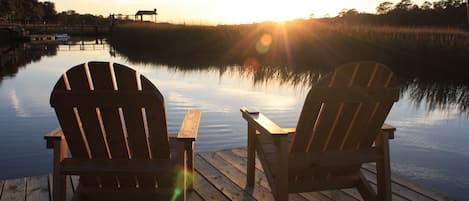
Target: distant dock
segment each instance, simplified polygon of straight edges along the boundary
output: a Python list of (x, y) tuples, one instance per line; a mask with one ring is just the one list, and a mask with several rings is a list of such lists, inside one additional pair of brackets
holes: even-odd
[(108, 34), (109, 34), (111, 28), (110, 25), (53, 25), (45, 24), (47, 25), (40, 24), (38, 25), (26, 25), (23, 27), (31, 33), (29, 34), (46, 34), (61, 33), (65, 33), (72, 36), (104, 36)]
[[(256, 161), (256, 184), (254, 188), (246, 188), (246, 172), (247, 152), (245, 148), (234, 149), (212, 152), (200, 153), (196, 154), (194, 178), (194, 190), (188, 194), (188, 200), (196, 201), (203, 200), (273, 200), (273, 197), (259, 161)], [(14, 179), (0, 181), (0, 201), (49, 201), (52, 188), (52, 180), (50, 176), (46, 175)], [(392, 199), (399, 201), (408, 200), (431, 201), (442, 201), (450, 199), (406, 179), (392, 174)], [(310, 200), (315, 201), (338, 201), (353, 200), (351, 201), (363, 200), (356, 189), (345, 189), (343, 190), (325, 191), (309, 193), (290, 194), (289, 200), (302, 201)], [(365, 164), (361, 170), (367, 179), (376, 185), (376, 171), (374, 165), (370, 164)], [(73, 176), (67, 178), (67, 200), (71, 200), (73, 192), (78, 184), (78, 177)]]
[(72, 36), (91, 36), (96, 37), (105, 36), (109, 33), (111, 29), (111, 25), (69, 25), (47, 24), (28, 24), (24, 25), (20, 24), (0, 24), (0, 36), (8, 41), (29, 40), (31, 35), (36, 37), (32, 38), (32, 42), (34, 39), (43, 40), (51, 40), (46, 38), (40, 37), (38, 36), (50, 35), (58, 33), (66, 34)]

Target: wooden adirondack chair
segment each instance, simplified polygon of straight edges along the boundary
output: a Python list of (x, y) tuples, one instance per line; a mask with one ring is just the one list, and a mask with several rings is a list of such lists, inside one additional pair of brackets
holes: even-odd
[[(91, 62), (73, 67), (69, 70), (58, 80), (51, 94), (50, 102), (56, 113), (61, 127), (46, 135), (47, 147), (54, 149), (53, 172), (53, 201), (61, 201), (66, 199), (66, 175), (80, 175), (79, 184), (73, 196), (73, 200), (186, 200), (186, 188), (191, 188), (187, 181), (189, 173), (193, 172), (193, 148), (198, 129), (201, 113), (197, 110), (188, 110), (177, 135), (168, 135), (163, 96), (153, 84), (142, 75), (138, 76), (134, 70), (119, 64), (112, 65), (106, 62)], [(68, 148), (71, 153), (71, 157), (67, 157)]]
[[(248, 186), (253, 186), (255, 178), (254, 174), (256, 150), (275, 198), (283, 201), (288, 199), (288, 193), (308, 192), (356, 187), (365, 200), (391, 200), (391, 194), (389, 152), (388, 140), (393, 138), (395, 128), (385, 124), (384, 121), (393, 104), (399, 97), (399, 90), (396, 86), (394, 74), (384, 65), (371, 62), (349, 64), (338, 68), (332, 73), (324, 77), (316, 84), (312, 88), (307, 96), (296, 128), (281, 128), (259, 112), (250, 112), (245, 108), (241, 108), (242, 115), (248, 122), (248, 149), (247, 182)], [(377, 194), (360, 171), (361, 164), (376, 161), (377, 175)]]

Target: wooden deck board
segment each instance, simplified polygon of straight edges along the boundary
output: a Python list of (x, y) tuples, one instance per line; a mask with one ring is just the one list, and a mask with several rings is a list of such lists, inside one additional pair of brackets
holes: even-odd
[[(259, 162), (256, 160), (256, 169), (255, 188), (246, 188), (246, 149), (240, 148), (239, 149), (225, 150), (215, 152), (197, 153), (195, 161), (195, 171), (193, 176), (194, 186), (194, 190), (188, 193), (188, 200), (193, 201), (244, 200), (242, 201), (257, 200), (273, 200), (270, 188)], [(0, 180), (0, 201), (50, 201), (52, 182), (50, 175), (44, 176), (38, 176), (5, 180)], [(405, 178), (396, 175), (392, 175), (392, 182), (393, 200), (441, 201), (450, 199), (438, 193), (432, 191)], [(292, 194), (289, 195), (289, 200), (294, 201), (331, 201), (354, 200), (363, 200), (355, 189), (345, 189), (341, 190)], [(362, 171), (367, 179), (373, 182), (373, 187), (376, 188), (376, 170), (373, 164), (367, 164), (362, 167)], [(78, 177), (67, 177), (67, 198), (70, 199), (78, 183)]]
[(204, 177), (214, 186), (224, 194), (231, 200), (239, 201), (243, 200), (244, 201), (255, 200), (250, 194), (244, 191), (239, 187), (232, 181), (221, 173), (221, 172), (211, 165), (197, 154), (195, 160), (196, 161), (195, 166), (196, 170)]
[(198, 194), (202, 196), (204, 200), (209, 201), (228, 201), (229, 199), (222, 193), (218, 190), (211, 184), (201, 175), (196, 171), (195, 171), (193, 177), (194, 175), (194, 189)]
[(2, 197), (4, 184), (5, 181), (4, 180), (0, 180), (0, 199)]
[(2, 196), (0, 199), (0, 201), (16, 201), (25, 200), (26, 180), (25, 178), (18, 178), (16, 179), (6, 180), (4, 184), (4, 186)]
[(34, 177), (30, 177), (26, 178), (26, 201), (34, 201), (49, 200), (49, 196), (48, 179), (47, 177), (35, 176)]

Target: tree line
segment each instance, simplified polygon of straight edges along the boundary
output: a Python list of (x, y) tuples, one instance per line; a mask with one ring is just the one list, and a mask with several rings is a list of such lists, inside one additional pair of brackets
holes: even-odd
[(75, 24), (102, 24), (107, 22), (106, 18), (102, 16), (97, 16), (89, 14), (79, 14), (73, 10), (65, 11), (58, 13), (56, 10), (54, 3), (49, 1), (41, 2), (37, 0), (0, 0), (0, 23), (9, 23), (32, 24), (43, 24), (47, 23), (72, 25)]
[(458, 27), (467, 27), (468, 25), (467, 7), (465, 0), (441, 0), (433, 2), (426, 1), (419, 5), (415, 4), (410, 0), (401, 0), (400, 2), (394, 3), (386, 1), (379, 4), (376, 9), (376, 14), (365, 13), (361, 13), (354, 9), (345, 9), (341, 11), (337, 17), (331, 19), (331, 20), (340, 22), (360, 24), (368, 24), (414, 26), (435, 26)]

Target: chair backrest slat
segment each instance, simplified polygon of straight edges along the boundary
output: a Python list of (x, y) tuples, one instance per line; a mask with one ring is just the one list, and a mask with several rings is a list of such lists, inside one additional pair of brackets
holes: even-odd
[[(126, 139), (124, 137), (123, 127), (121, 123), (119, 111), (119, 106), (105, 106), (99, 108), (102, 120), (104, 122), (104, 129), (106, 132), (107, 144), (109, 148), (111, 157), (114, 158), (127, 158), (129, 157), (126, 143)], [(112, 73), (112, 69), (107, 62), (90, 62), (89, 67), (90, 73), (93, 80), (94, 88), (95, 91), (115, 91), (114, 86), (111, 73)]]
[(330, 150), (342, 150), (357, 149), (360, 147), (369, 147), (375, 138), (388, 113), (394, 102), (398, 100), (399, 94), (398, 88), (395, 85), (394, 77), (391, 71), (383, 65), (372, 62), (363, 62), (359, 63), (349, 64), (338, 68), (332, 73), (324, 77), (311, 89), (306, 98), (305, 103), (298, 122), (297, 128), (297, 132), (293, 139), (290, 149), (291, 152), (318, 152)]
[[(135, 106), (127, 105), (122, 108), (125, 124), (126, 132), (127, 130), (128, 140), (131, 158), (139, 159), (146, 158), (151, 158), (148, 149), (147, 136), (145, 132), (143, 119), (142, 112), (142, 108)], [(120, 92), (138, 92), (138, 85), (135, 71), (130, 71), (126, 68), (120, 66), (114, 65), (114, 70), (115, 72), (118, 90)]]
[[(119, 111), (119, 107), (115, 105), (113, 106), (100, 106), (98, 110), (99, 111), (98, 115), (101, 120), (105, 132), (104, 134), (106, 142), (106, 146), (108, 150), (110, 158), (129, 158), (128, 150), (126, 140), (124, 136), (123, 127), (121, 123)], [(114, 87), (115, 84), (112, 78), (113, 70), (108, 62), (89, 62), (88, 65), (89, 71), (93, 86), (95, 92), (104, 92), (117, 91)], [(101, 177), (101, 185), (104, 187), (110, 187), (115, 188), (119, 185), (123, 187), (131, 187), (136, 185), (134, 177), (121, 177)], [(97, 104), (93, 107), (99, 106)]]
[[(131, 105), (122, 108), (123, 117), (125, 121), (125, 127), (127, 132), (128, 140), (128, 146), (130, 150), (130, 157), (134, 159), (140, 159), (151, 158), (151, 155), (149, 151), (148, 138), (145, 129), (144, 124), (145, 126), (142, 110), (142, 108), (137, 106), (129, 106)], [(124, 92), (131, 91), (129, 92), (136, 91), (135, 92), (139, 91), (137, 79), (135, 70), (130, 71), (127, 67), (116, 64), (114, 64), (114, 68), (117, 84), (118, 90)], [(144, 188), (150, 188), (155, 186), (153, 178), (137, 177), (139, 187)]]
[[(91, 158), (109, 158), (107, 150), (107, 146), (104, 140), (103, 134), (100, 128), (100, 123), (96, 111), (96, 107), (84, 106), (80, 105), (76, 107), (78, 112), (79, 120), (81, 122), (82, 126), (91, 154)], [(91, 92), (90, 86), (89, 82), (86, 71), (86, 67), (82, 68), (74, 68), (68, 71), (67, 75), (72, 92), (73, 91)]]
[[(311, 134), (308, 139), (308, 144), (305, 151), (312, 152), (322, 151), (322, 150), (327, 148), (329, 142), (330, 142), (332, 134), (337, 126), (340, 115), (343, 109), (343, 105), (340, 101), (328, 102), (324, 102), (321, 100), (322, 104), (321, 112), (318, 115), (318, 120), (316, 123), (316, 125), (311, 132)], [(350, 79), (353, 79), (352, 75), (354, 69), (348, 68), (343, 71), (334, 71), (331, 76), (325, 78), (323, 82), (327, 83), (327, 88), (345, 88), (350, 83)], [(314, 96), (320, 99), (321, 96)], [(315, 93), (312, 90), (311, 94)]]
[[(376, 65), (373, 63), (363, 63), (359, 64), (356, 64), (336, 73), (344, 80), (347, 80), (347, 84), (341, 87), (342, 91), (338, 91), (334, 96), (342, 99), (341, 108), (341, 112), (337, 118), (337, 127), (330, 133), (329, 140), (325, 142), (326, 146), (321, 150), (338, 150), (342, 149), (342, 144), (346, 141), (350, 134), (350, 127), (357, 121), (356, 117), (357, 117), (358, 108), (362, 106), (365, 102), (369, 103), (375, 101), (385, 98), (390, 93), (384, 88), (380, 88), (372, 93), (369, 92), (373, 89), (367, 87), (373, 77), (373, 73)], [(351, 91), (348, 95), (347, 91)], [(346, 96), (340, 97), (345, 94)]]
[[(158, 102), (152, 102), (154, 103), (147, 105), (150, 106), (145, 108), (146, 118), (148, 122), (159, 122), (159, 124), (156, 123), (148, 124), (149, 140), (153, 158), (169, 158), (170, 153), (168, 145), (167, 125), (166, 116), (160, 114), (166, 114), (164, 104), (158, 104)], [(163, 103), (163, 96), (149, 80), (141, 75), (142, 90), (147, 91), (153, 91), (157, 100)]]
[[(89, 158), (89, 154), (86, 147), (87, 146), (82, 135), (80, 131), (80, 126), (76, 118), (75, 110), (73, 107), (69, 107), (57, 106), (55, 110), (57, 117), (67, 141), (71, 141), (74, 143), (68, 143), (69, 148), (74, 157), (79, 158)], [(58, 81), (54, 87), (54, 91), (66, 91), (68, 83), (66, 85), (66, 81), (63, 75)], [(51, 102), (53, 101), (51, 97)]]

